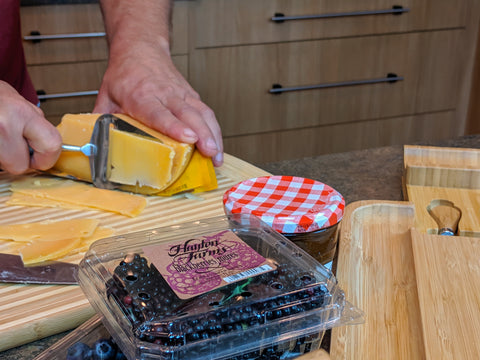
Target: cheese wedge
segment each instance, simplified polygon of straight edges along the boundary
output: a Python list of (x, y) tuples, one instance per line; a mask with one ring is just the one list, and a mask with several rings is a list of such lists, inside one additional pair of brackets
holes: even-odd
[(108, 179), (113, 182), (128, 185), (156, 187), (161, 187), (171, 182), (174, 152), (172, 148), (166, 146), (158, 141), (136, 135), (129, 133), (116, 130), (112, 130), (110, 134), (109, 155), (110, 168), (107, 174)]
[(70, 219), (72, 220), (38, 222), (7, 225), (0, 225), (0, 239), (7, 240), (11, 240), (21, 242), (35, 242), (39, 241), (46, 242), (54, 242), (68, 238), (74, 237), (79, 239), (92, 236), (99, 223), (99, 219)]
[[(110, 131), (109, 161), (112, 167), (106, 170), (110, 180), (124, 185), (121, 189), (137, 193), (152, 194), (166, 188), (176, 180), (186, 168), (192, 155), (194, 145), (178, 142), (159, 132), (149, 128), (131, 117), (120, 114), (114, 115), (150, 135), (156, 140), (150, 139), (136, 134), (132, 134), (117, 130)], [(57, 127), (65, 144), (75, 145), (79, 146), (89, 142), (96, 121), (101, 114), (65, 114)], [(89, 160), (84, 154), (63, 151), (50, 173), (61, 176), (71, 176), (82, 180), (91, 181)]]
[[(143, 211), (146, 206), (147, 202), (143, 196), (131, 194), (123, 192), (96, 188), (88, 184), (83, 183), (70, 180), (38, 176), (36, 177), (24, 177), (13, 182), (10, 189), (15, 194), (21, 194), (27, 201), (27, 206), (51, 206), (53, 200), (59, 207), (72, 208), (81, 208), (93, 210), (102, 210), (120, 214), (131, 217), (137, 216)], [(17, 205), (21, 204), (17, 198), (12, 204)]]

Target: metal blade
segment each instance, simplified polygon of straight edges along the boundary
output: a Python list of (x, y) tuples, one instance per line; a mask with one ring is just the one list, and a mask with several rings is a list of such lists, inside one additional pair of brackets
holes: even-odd
[(79, 284), (76, 277), (78, 270), (78, 266), (79, 265), (61, 262), (50, 262), (43, 265), (35, 266), (29, 266), (25, 267), (20, 256), (7, 254), (0, 254), (0, 282), (7, 283), (40, 284), (62, 284), (66, 285), (75, 284)]

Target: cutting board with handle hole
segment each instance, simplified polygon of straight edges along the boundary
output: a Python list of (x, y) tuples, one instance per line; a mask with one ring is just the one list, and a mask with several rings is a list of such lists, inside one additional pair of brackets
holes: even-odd
[[(9, 186), (15, 177), (0, 172), (0, 223), (5, 224), (77, 218), (97, 218), (101, 220), (101, 225), (113, 227), (118, 235), (205, 218), (224, 215), (222, 199), (223, 193), (232, 186), (248, 178), (269, 175), (268, 173), (242, 160), (226, 154), (224, 165), (217, 169), (218, 189), (188, 198), (183, 196), (163, 197), (149, 197), (147, 207), (141, 215), (135, 218), (95, 211), (68, 210), (57, 208), (41, 208), (10, 206), (4, 204), (10, 195)], [(79, 286), (73, 285), (34, 285), (0, 284), (0, 352), (44, 337), (62, 332), (76, 327), (94, 315), (94, 312)], [(81, 259), (83, 254), (79, 254), (67, 260), (78, 263)], [(5, 250), (0, 247), (0, 252), (5, 252)]]

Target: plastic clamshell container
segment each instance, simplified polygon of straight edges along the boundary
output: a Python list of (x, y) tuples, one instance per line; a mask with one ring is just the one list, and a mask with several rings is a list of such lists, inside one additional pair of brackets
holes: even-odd
[[(230, 215), (149, 230), (100, 240), (93, 244), (79, 266), (79, 283), (95, 310), (102, 315), (105, 326), (128, 359), (256, 359), (273, 358), (290, 359), (319, 348), (325, 330), (345, 323), (342, 315), (346, 304), (344, 293), (338, 286), (331, 272), (304, 251), (253, 215)], [(185, 299), (181, 300), (145, 254), (144, 249), (151, 246), (172, 244), (223, 232), (233, 233), (271, 265), (271, 270), (257, 274), (253, 271), (243, 271), (240, 280)]]
[(70, 347), (79, 342), (81, 342), (91, 347), (94, 345), (97, 340), (104, 339), (109, 339), (110, 335), (102, 323), (100, 316), (96, 315), (56, 342), (51, 346), (33, 359), (34, 360), (63, 360), (67, 359), (68, 351)]

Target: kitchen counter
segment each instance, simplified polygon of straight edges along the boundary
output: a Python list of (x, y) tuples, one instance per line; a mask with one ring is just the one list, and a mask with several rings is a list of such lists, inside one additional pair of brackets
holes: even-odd
[[(343, 195), (347, 204), (361, 200), (403, 200), (401, 181), (403, 165), (403, 146), (391, 146), (386, 147), (343, 153), (325, 155), (308, 158), (263, 164), (258, 167), (276, 175), (292, 175), (314, 179), (325, 183), (333, 187)], [(67, 334), (62, 333), (12, 349), (0, 353), (0, 360), (32, 359), (44, 350)], [(480, 135), (472, 135), (443, 141), (430, 143), (424, 142), (411, 145), (425, 145), (468, 148), (480, 148)]]

